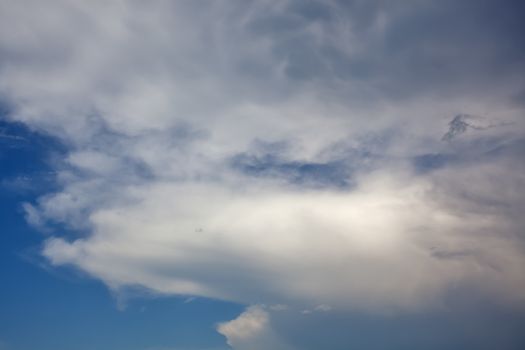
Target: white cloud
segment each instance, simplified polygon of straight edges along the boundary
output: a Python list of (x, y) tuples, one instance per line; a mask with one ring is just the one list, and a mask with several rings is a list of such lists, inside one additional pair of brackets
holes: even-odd
[[(458, 285), (506, 302), (523, 302), (525, 256), (522, 246), (523, 170), (514, 154), (491, 158), (486, 154), (524, 138), (523, 109), (509, 103), (508, 95), (521, 87), (512, 74), (483, 75), (489, 64), (479, 54), (479, 72), (447, 58), (461, 52), (470, 57), (471, 47), (441, 45), (435, 61), (427, 59), (428, 51), (389, 52), (385, 32), (412, 11), (387, 4), (380, 13), (357, 16), (342, 8), (331, 21), (312, 20), (293, 11), (292, 1), (217, 1), (205, 8), (190, 1), (50, 1), (24, 0), (0, 3), (0, 94), (14, 109), (8, 117), (60, 138), (71, 149), (63, 163), (56, 165), (61, 189), (25, 206), (28, 222), (42, 226), (49, 220), (89, 232), (84, 238), (48, 238), (42, 252), (53, 265), (74, 265), (115, 288), (137, 284), (159, 293), (203, 296), (248, 303), (299, 305), (310, 310), (327, 304), (335, 309), (392, 310), (416, 310), (437, 305)], [(262, 158), (300, 169), (336, 161), (346, 161), (354, 188), (313, 188), (283, 179), (249, 175), (231, 168), (232, 157), (259, 152)], [(515, 123), (466, 133), (448, 143), (440, 141), (451, 117), (464, 112), (472, 114)], [(413, 156), (434, 154), (458, 157), (458, 164), (425, 174), (414, 173), (409, 164)], [(258, 141), (285, 145), (273, 153), (255, 149)], [(480, 88), (480, 80), (490, 83), (490, 92)], [(438, 66), (449, 74), (425, 70)], [(459, 66), (465, 70), (464, 76), (455, 71)]]
[(109, 155), (104, 153), (91, 151), (82, 151), (69, 154), (67, 161), (71, 165), (80, 169), (94, 172), (109, 176), (114, 174), (118, 169), (119, 165), (120, 159)]
[(283, 342), (271, 328), (270, 315), (261, 305), (255, 305), (249, 307), (235, 319), (227, 322), (220, 323), (217, 327), (217, 331), (226, 337), (228, 345), (232, 346), (234, 350), (265, 350), (270, 348), (277, 350), (290, 350), (291, 348)]
[(451, 205), (452, 193), (448, 193), (445, 204), (431, 197), (440, 190), (425, 179), (395, 175), (393, 170), (388, 173), (368, 174), (357, 189), (350, 191), (316, 190), (300, 191), (256, 183), (237, 188), (220, 183), (158, 183), (124, 188), (122, 196), (134, 198), (132, 203), (94, 210), (89, 219), (92, 235), (69, 243), (61, 238), (50, 238), (45, 245), (44, 254), (54, 265), (72, 264), (101, 279), (114, 288), (125, 285), (142, 285), (164, 294), (188, 294), (251, 303), (262, 301), (266, 303), (301, 304), (313, 307), (326, 303), (339, 308), (382, 309), (406, 309), (430, 307), (444, 297), (451, 285), (478, 285), (482, 291), (510, 300), (522, 300), (525, 281), (521, 272), (525, 258), (512, 239), (519, 228), (502, 226), (500, 212), (491, 213), (478, 205), (474, 208), (481, 211), (457, 212)]
[(315, 309), (316, 311), (327, 312), (332, 310), (332, 307), (328, 305), (324, 304), (321, 304), (315, 307)]

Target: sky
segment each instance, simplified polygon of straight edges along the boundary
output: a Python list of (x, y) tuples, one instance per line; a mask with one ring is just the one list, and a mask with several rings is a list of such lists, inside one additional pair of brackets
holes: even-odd
[(0, 0), (0, 350), (250, 350), (445, 349), (520, 350), (525, 348), (525, 82), (524, 2), (515, 0), (367, 0), (154, 0), (145, 2), (136, 0)]

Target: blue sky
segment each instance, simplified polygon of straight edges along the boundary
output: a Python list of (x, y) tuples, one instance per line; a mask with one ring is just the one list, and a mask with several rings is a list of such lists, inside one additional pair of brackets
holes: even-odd
[(522, 329), (525, 322), (525, 118), (525, 49), (523, 41), (523, 5), (518, 1), (378, 1), (221, 0), (207, 3), (192, 1), (130, 1), (24, 0), (13, 2), (0, 0), (0, 279), (0, 350), (59, 349), (213, 350), (420, 349), (522, 349), (525, 345)]

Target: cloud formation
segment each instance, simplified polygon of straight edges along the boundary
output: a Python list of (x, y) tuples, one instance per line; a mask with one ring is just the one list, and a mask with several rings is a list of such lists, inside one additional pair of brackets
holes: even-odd
[(235, 319), (227, 322), (221, 323), (217, 326), (217, 331), (227, 338), (227, 343), (235, 349), (258, 350), (266, 349), (270, 347), (277, 350), (288, 350), (292, 348), (285, 344), (271, 328), (270, 323), (270, 315), (261, 305), (255, 305), (250, 307)]
[[(523, 157), (525, 153), (524, 90), (525, 51), (522, 38), (521, 1), (420, 1), (416, 2), (259, 0), (255, 1), (215, 1), (206, 5), (193, 1), (50, 1), (0, 1), (0, 94), (9, 111), (7, 118), (59, 139), (69, 151), (55, 166), (59, 190), (24, 205), (29, 223), (55, 229), (43, 246), (42, 254), (55, 266), (73, 266), (104, 282), (114, 290), (137, 285), (161, 294), (211, 297), (253, 305), (279, 304), (302, 310), (329, 309), (378, 313), (411, 312), (438, 308), (459, 289), (506, 304), (523, 305), (525, 297), (524, 198), (525, 188)], [(242, 332), (248, 330), (256, 337), (267, 337), (270, 310), (254, 305), (237, 319), (218, 327), (234, 347), (249, 349)]]
[[(325, 303), (344, 307), (367, 308), (428, 306), (445, 293), (450, 285), (470, 284), (481, 285), (490, 292), (514, 299), (521, 299), (523, 256), (511, 237), (519, 232), (510, 222), (503, 228), (500, 221), (502, 213), (489, 213), (480, 205), (473, 206), (475, 211), (458, 213), (449, 208), (452, 195), (447, 195), (445, 205), (431, 198), (434, 188), (427, 182), (412, 178), (397, 180), (391, 172), (388, 177), (382, 173), (375, 175), (368, 174), (359, 187), (347, 192), (291, 190), (278, 187), (250, 185), (242, 189), (210, 184), (189, 184), (157, 183), (128, 188), (121, 196), (132, 198), (134, 203), (94, 211), (88, 219), (92, 232), (89, 237), (70, 242), (62, 238), (50, 238), (45, 245), (44, 254), (55, 265), (72, 264), (104, 280), (109, 286), (144, 285), (161, 293), (196, 295), (243, 302), (304, 303), (309, 306)], [(50, 203), (43, 203), (44, 208), (61, 206), (63, 197), (53, 197)], [(462, 198), (454, 198), (461, 205)]]

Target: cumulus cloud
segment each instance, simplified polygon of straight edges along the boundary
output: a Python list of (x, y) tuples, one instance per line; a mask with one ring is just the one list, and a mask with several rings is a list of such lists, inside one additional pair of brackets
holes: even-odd
[(271, 328), (270, 321), (270, 315), (261, 305), (255, 305), (248, 308), (235, 319), (227, 322), (220, 323), (217, 327), (217, 331), (226, 337), (228, 343), (233, 349), (246, 350), (263, 350), (269, 348), (279, 350), (289, 350), (291, 348), (283, 342)]
[[(463, 1), (421, 2), (260, 0), (256, 1), (215, 1), (205, 6), (195, 1), (49, 1), (0, 2), (0, 95), (9, 107), (7, 118), (59, 139), (68, 149), (63, 159), (53, 164), (59, 189), (25, 205), (27, 221), (40, 227), (58, 227), (77, 233), (55, 232), (44, 242), (42, 254), (54, 265), (79, 268), (116, 290), (136, 284), (160, 294), (209, 297), (249, 304), (284, 305), (318, 315), (334, 310), (357, 310), (376, 313), (405, 312), (439, 307), (452, 293), (466, 289), (479, 296), (514, 305), (523, 305), (525, 256), (523, 240), (525, 126), (523, 105), (515, 101), (525, 90), (522, 77), (524, 52), (519, 2)], [(267, 332), (271, 308), (251, 307), (237, 319), (218, 327), (235, 347), (251, 349), (240, 333), (249, 330), (256, 338)]]
[(449, 207), (451, 199), (447, 196), (445, 206), (432, 198), (432, 191), (436, 191), (428, 181), (411, 178), (399, 180), (381, 173), (368, 176), (359, 187), (349, 192), (290, 190), (268, 186), (261, 187), (229, 188), (224, 185), (156, 183), (152, 185), (127, 188), (123, 195), (135, 198), (135, 203), (94, 211), (88, 219), (93, 233), (87, 238), (69, 242), (61, 238), (51, 238), (46, 243), (44, 253), (54, 265), (71, 264), (79, 267), (116, 288), (125, 285), (144, 285), (161, 293), (197, 295), (249, 303), (260, 301), (278, 303), (303, 303), (313, 307), (323, 303), (356, 308), (407, 308), (428, 306), (445, 294), (449, 285), (468, 284), (483, 285), (488, 291), (510, 299), (521, 299), (523, 257), (512, 238), (519, 230), (511, 222), (502, 227), (499, 212), (492, 213), (475, 204), (473, 212), (466, 212), (460, 198), (457, 203), (463, 209), (459, 214)]

